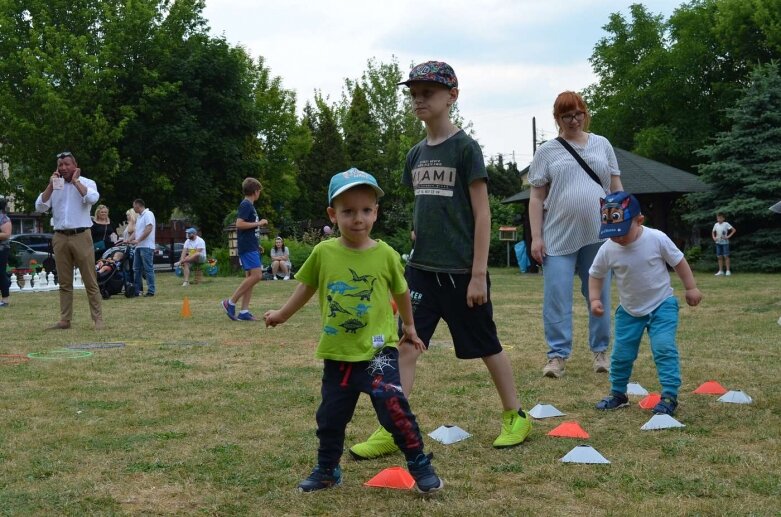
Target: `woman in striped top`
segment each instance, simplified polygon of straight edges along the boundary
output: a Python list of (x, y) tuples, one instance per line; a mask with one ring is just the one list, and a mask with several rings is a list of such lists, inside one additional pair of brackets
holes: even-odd
[[(609, 141), (603, 137), (587, 132), (591, 116), (581, 95), (566, 90), (558, 96), (554, 104), (553, 114), (561, 137), (577, 152), (596, 174), (597, 178), (592, 178), (558, 139), (554, 139), (543, 143), (536, 152), (530, 168), (529, 181), (532, 187), (529, 208), (532, 239), (532, 257), (543, 265), (544, 281), (543, 319), (545, 336), (548, 347), (548, 360), (543, 370), (545, 376), (558, 378), (564, 375), (565, 363), (572, 351), (572, 334), (573, 287), (575, 272), (580, 277), (582, 294), (588, 307), (588, 272), (595, 255), (603, 241), (598, 238), (601, 223), (600, 198), (611, 192), (623, 190), (615, 154)], [(594, 371), (606, 372), (610, 363), (606, 353), (610, 338), (610, 316), (608, 310), (601, 318), (589, 314), (589, 346), (594, 356)], [(609, 307), (610, 280), (604, 283), (601, 299), (605, 307)]]

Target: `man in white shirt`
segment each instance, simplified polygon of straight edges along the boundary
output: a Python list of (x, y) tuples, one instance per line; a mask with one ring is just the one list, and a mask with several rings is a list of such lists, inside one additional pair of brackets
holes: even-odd
[(147, 291), (143, 296), (148, 297), (154, 296), (156, 291), (155, 284), (155, 276), (153, 264), (153, 258), (156, 245), (155, 238), (156, 221), (153, 212), (146, 208), (143, 199), (136, 199), (133, 203), (133, 209), (138, 215), (134, 237), (130, 242), (135, 248), (133, 265), (134, 269), (134, 280), (136, 291), (136, 296), (140, 296), (143, 289), (143, 278), (142, 273), (147, 277)]
[(187, 240), (185, 240), (179, 262), (175, 262), (175, 266), (181, 266), (183, 271), (183, 277), (184, 281), (182, 285), (184, 287), (189, 286), (190, 264), (200, 264), (206, 262), (206, 248), (205, 241), (197, 235), (197, 229), (193, 227), (186, 229)]
[(45, 189), (37, 198), (35, 204), (36, 212), (45, 213), (51, 209), (54, 234), (52, 242), (59, 284), (60, 320), (49, 329), (67, 329), (71, 327), (73, 307), (73, 283), (74, 267), (78, 267), (88, 298), (91, 315), (96, 331), (103, 328), (101, 296), (97, 281), (94, 263), (94, 249), (90, 229), (92, 225), (91, 208), (100, 198), (94, 181), (82, 176), (76, 160), (71, 152), (63, 152), (57, 155), (57, 169), (51, 176)]

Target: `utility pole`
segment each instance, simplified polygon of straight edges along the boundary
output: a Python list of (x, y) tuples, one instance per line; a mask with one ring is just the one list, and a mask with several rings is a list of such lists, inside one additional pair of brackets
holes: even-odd
[(537, 153), (536, 152), (537, 141), (536, 132), (536, 117), (532, 117), (532, 123), (533, 143), (533, 154)]

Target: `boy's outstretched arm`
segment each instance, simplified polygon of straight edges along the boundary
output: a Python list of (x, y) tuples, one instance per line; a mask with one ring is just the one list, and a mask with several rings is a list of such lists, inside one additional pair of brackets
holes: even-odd
[(401, 294), (396, 294), (392, 293), (393, 298), (398, 308), (399, 315), (402, 320), (402, 328), (403, 334), (398, 345), (408, 342), (417, 349), (422, 352), (426, 350), (425, 345), (417, 334), (414, 323), (414, 319), (412, 311), (409, 288)]
[(476, 305), (482, 305), (488, 302), (487, 269), (491, 227), (491, 217), (486, 180), (479, 179), (472, 182), (469, 187), (470, 198), (472, 206), (474, 221), (473, 261), (470, 281), (467, 291), (467, 306), (471, 308)]
[(593, 276), (589, 276), (589, 294), (594, 293), (597, 297), (589, 300), (591, 313), (595, 316), (599, 317), (604, 314), (604, 308), (601, 299), (599, 297), (602, 291), (604, 280), (603, 278), (597, 278)]
[(264, 315), (266, 327), (274, 327), (278, 324), (284, 323), (294, 314), (308, 302), (311, 297), (315, 294), (316, 289), (299, 282), (294, 292), (286, 302), (283, 307), (277, 310), (269, 310)]
[(691, 306), (695, 306), (699, 304), (702, 298), (702, 294), (697, 287), (692, 271), (685, 258), (684, 258), (674, 268), (685, 288), (685, 296), (687, 304)]

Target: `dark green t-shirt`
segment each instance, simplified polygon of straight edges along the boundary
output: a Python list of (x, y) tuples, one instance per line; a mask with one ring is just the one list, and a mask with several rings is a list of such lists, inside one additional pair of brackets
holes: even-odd
[(469, 191), (470, 184), (477, 180), (487, 180), (487, 174), (481, 149), (474, 140), (462, 130), (445, 141), (435, 146), (428, 145), (425, 139), (412, 148), (407, 155), (402, 183), (414, 189), (414, 229), (416, 236), (413, 254), (409, 261), (410, 266), (429, 271), (453, 273), (470, 273), (473, 261), (474, 231), (474, 218)]

